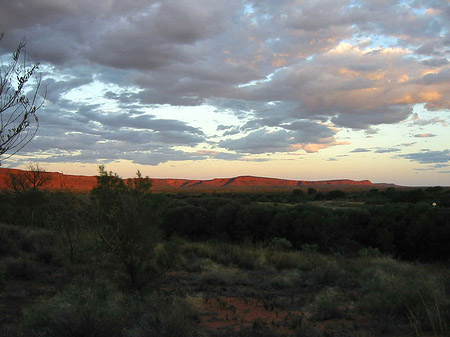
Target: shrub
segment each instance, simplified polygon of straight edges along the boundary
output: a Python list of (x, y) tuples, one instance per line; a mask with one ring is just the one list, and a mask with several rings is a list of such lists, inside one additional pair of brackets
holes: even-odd
[(202, 275), (201, 280), (202, 284), (219, 285), (246, 285), (250, 284), (250, 282), (247, 275), (241, 272), (237, 273), (236, 271), (224, 268), (220, 268), (219, 270), (207, 272)]
[(5, 284), (3, 274), (3, 272), (0, 268), (0, 293), (4, 290)]
[(100, 173), (97, 178), (98, 186), (91, 192), (93, 222), (104, 245), (120, 262), (128, 274), (131, 287), (137, 290), (144, 285), (143, 278), (148, 275), (155, 252), (155, 248), (159, 240), (160, 234), (156, 214), (158, 205), (152, 197), (150, 189), (152, 183), (148, 178), (143, 178), (138, 170), (135, 180), (129, 180), (127, 184), (116, 174), (106, 171), (104, 167), (100, 166)]
[(306, 275), (306, 284), (312, 286), (317, 286), (321, 287), (328, 286), (341, 285), (341, 281), (346, 278), (345, 270), (341, 266), (335, 259), (325, 264), (319, 265), (315, 268), (309, 271)]
[(180, 260), (182, 247), (184, 242), (181, 238), (176, 237), (172, 237), (171, 239), (165, 242), (162, 247), (157, 253), (157, 260), (158, 266), (166, 270), (170, 269), (175, 268)]
[(21, 239), (23, 235), (20, 229), (16, 227), (0, 223), (0, 256), (17, 256), (19, 253), (19, 248), (17, 244)]
[(269, 248), (274, 250), (287, 251), (292, 249), (293, 247), (292, 243), (287, 239), (285, 238), (273, 237), (269, 242)]
[(333, 288), (327, 288), (319, 293), (316, 297), (314, 301), (311, 306), (311, 314), (313, 319), (318, 320), (325, 320), (330, 319), (341, 318), (343, 314), (343, 296), (337, 289)]
[(149, 336), (168, 337), (185, 337), (194, 335), (199, 319), (198, 315), (187, 302), (183, 299), (175, 297), (159, 296), (150, 297), (146, 310), (138, 316), (133, 326), (124, 330), (125, 337), (145, 337)]
[(304, 243), (306, 244), (302, 244), (300, 248), (301, 248), (302, 251), (312, 253), (317, 253), (319, 248), (320, 247), (316, 244), (312, 244)]
[(262, 267), (263, 262), (261, 253), (258, 250), (247, 247), (240, 247), (240, 246), (222, 243), (223, 244), (216, 244), (211, 251), (210, 258), (215, 261), (224, 265), (235, 265), (241, 268), (249, 270), (253, 270)]
[(267, 261), (274, 266), (277, 270), (290, 269), (294, 269), (299, 268), (303, 261), (305, 257), (296, 252), (272, 252), (267, 254)]
[(299, 269), (305, 271), (311, 270), (320, 266), (327, 264), (327, 258), (320, 254), (310, 253), (306, 253), (295, 251), (290, 252), (268, 252), (266, 255), (266, 259), (268, 263), (274, 266), (277, 270), (290, 269)]
[(55, 254), (54, 250), (50, 247), (41, 247), (37, 250), (36, 255), (39, 261), (47, 264), (51, 262), (53, 259)]
[(83, 284), (71, 285), (65, 289), (59, 294), (50, 300), (34, 305), (25, 311), (25, 321), (26, 331), (30, 336), (55, 337), (59, 336), (74, 337), (82, 336), (87, 337), (119, 337), (124, 326), (124, 307), (122, 297), (114, 292), (113, 287), (108, 283), (104, 281), (97, 281), (94, 285), (90, 286)]
[(33, 262), (28, 260), (24, 258), (18, 258), (10, 257), (5, 260), (5, 268), (6, 276), (13, 279), (22, 280), (31, 280), (35, 279), (38, 273), (38, 268)]
[(382, 255), (378, 248), (368, 247), (367, 248), (363, 248), (359, 250), (358, 254), (359, 256), (364, 258), (369, 257), (381, 257)]
[(362, 312), (368, 312), (378, 317), (391, 317), (398, 320), (406, 320), (410, 312), (419, 313), (424, 313), (424, 307), (423, 303), (432, 303), (434, 298), (445, 298), (445, 292), (440, 284), (440, 278), (418, 267), (386, 258), (382, 259), (372, 259), (372, 266), (362, 271), (360, 278), (360, 283), (363, 296), (357, 305)]

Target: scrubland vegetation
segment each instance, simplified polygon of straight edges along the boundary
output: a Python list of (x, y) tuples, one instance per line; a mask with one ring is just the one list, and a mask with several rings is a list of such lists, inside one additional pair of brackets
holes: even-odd
[(96, 189), (90, 195), (42, 191), (38, 188), (4, 191), (0, 195), (0, 336), (285, 336), (450, 336), (450, 330), (450, 191), (442, 188), (399, 190), (394, 189), (351, 192), (338, 191), (322, 192), (313, 189), (295, 190), (291, 193), (183, 194), (152, 194), (148, 180), (142, 177), (132, 181), (125, 181), (101, 167)]

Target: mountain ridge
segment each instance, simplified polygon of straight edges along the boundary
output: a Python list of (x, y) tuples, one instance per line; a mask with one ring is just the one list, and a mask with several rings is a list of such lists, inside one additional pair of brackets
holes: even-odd
[[(152, 180), (152, 189), (156, 191), (179, 191), (224, 190), (255, 190), (259, 189), (268, 190), (273, 190), (302, 188), (312, 187), (320, 189), (338, 188), (342, 189), (363, 188), (370, 188), (396, 186), (392, 184), (383, 184), (373, 183), (369, 180), (338, 179), (314, 181), (282, 179), (278, 178), (262, 177), (246, 175), (228, 178), (217, 178), (204, 180), (198, 179), (166, 178), (148, 178)], [(44, 174), (50, 178), (41, 188), (48, 190), (62, 190), (84, 192), (88, 192), (94, 188), (97, 184), (96, 176), (73, 175), (69, 175), (57, 172), (45, 172)], [(30, 171), (6, 168), (0, 168), (0, 189), (9, 189), (10, 185), (8, 181), (11, 175), (17, 175), (19, 176), (31, 173)], [(129, 180), (134, 178), (124, 178), (124, 180)]]

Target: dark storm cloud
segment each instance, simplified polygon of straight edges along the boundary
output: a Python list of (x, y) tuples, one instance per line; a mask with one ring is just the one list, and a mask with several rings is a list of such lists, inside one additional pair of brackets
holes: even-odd
[[(0, 45), (0, 54), (12, 52), (24, 35), (27, 39), (31, 58), (38, 58), (45, 66), (43, 83), (48, 86), (48, 104), (40, 112), (41, 130), (34, 146), (48, 149), (51, 142), (65, 148), (88, 149), (86, 142), (76, 140), (70, 145), (73, 134), (81, 133), (94, 144), (101, 144), (100, 139), (138, 145), (153, 142), (166, 145), (158, 150), (156, 162), (182, 155), (174, 146), (182, 145), (193, 146), (206, 141), (240, 153), (282, 152), (312, 144), (328, 147), (335, 143), (335, 130), (318, 123), (333, 123), (336, 129), (344, 127), (371, 131), (374, 125), (397, 123), (409, 117), (415, 104), (424, 104), (427, 110), (450, 109), (450, 65), (448, 61), (450, 44), (450, 9), (446, 0), (418, 0), (405, 2), (382, 0), (352, 0), (259, 1), (252, 3), (240, 0), (158, 1), (123, 0), (99, 1), (84, 0), (70, 1), (0, 0), (0, 31), (7, 33)], [(161, 105), (196, 106), (207, 103), (218, 111), (232, 114), (242, 122), (225, 130), (221, 140), (211, 140), (199, 129), (180, 121), (149, 116), (144, 109)], [(100, 94), (108, 103), (88, 103), (68, 100), (65, 93), (98, 83), (109, 88)], [(127, 156), (148, 163), (147, 155), (142, 148)], [(223, 139), (242, 132), (244, 137)], [(120, 154), (106, 151), (114, 159)], [(86, 153), (77, 158), (89, 158)], [(208, 157), (196, 155), (198, 159)]]

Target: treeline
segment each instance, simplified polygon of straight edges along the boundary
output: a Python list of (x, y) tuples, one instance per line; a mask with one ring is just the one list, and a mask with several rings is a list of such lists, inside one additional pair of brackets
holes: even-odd
[[(206, 194), (193, 196), (177, 194), (169, 196), (169, 201), (164, 211), (162, 228), (167, 236), (176, 235), (195, 240), (207, 240), (214, 239), (235, 242), (250, 241), (259, 242), (268, 241), (275, 237), (288, 239), (298, 249), (305, 247), (317, 247), (320, 252), (353, 256), (365, 248), (375, 248), (382, 252), (402, 259), (427, 261), (448, 260), (450, 256), (450, 246), (448, 242), (450, 238), (450, 194), (442, 188), (417, 189), (402, 191), (391, 188), (385, 191), (353, 192), (333, 191), (325, 193), (315, 191), (284, 193), (211, 195)], [(345, 207), (334, 207), (326, 203), (320, 204), (317, 200), (325, 201), (330, 200), (338, 204), (341, 200)]]
[[(341, 191), (319, 192), (313, 189), (279, 193), (231, 194), (152, 194), (152, 198), (158, 199), (157, 221), (165, 237), (179, 236), (192, 240), (216, 240), (228, 242), (267, 242), (274, 238), (283, 238), (289, 240), (295, 248), (316, 247), (320, 252), (352, 256), (366, 248), (373, 248), (401, 259), (426, 261), (445, 260), (450, 259), (450, 194), (448, 190), (437, 187), (425, 189), (399, 190), (392, 188), (383, 191), (373, 190), (366, 192), (345, 192)], [(82, 222), (87, 221), (91, 199), (89, 195), (66, 193), (50, 193), (36, 189), (23, 192), (0, 192), (0, 222), (18, 225), (31, 225), (41, 227), (60, 221), (61, 217)], [(155, 222), (155, 213), (149, 221)]]

